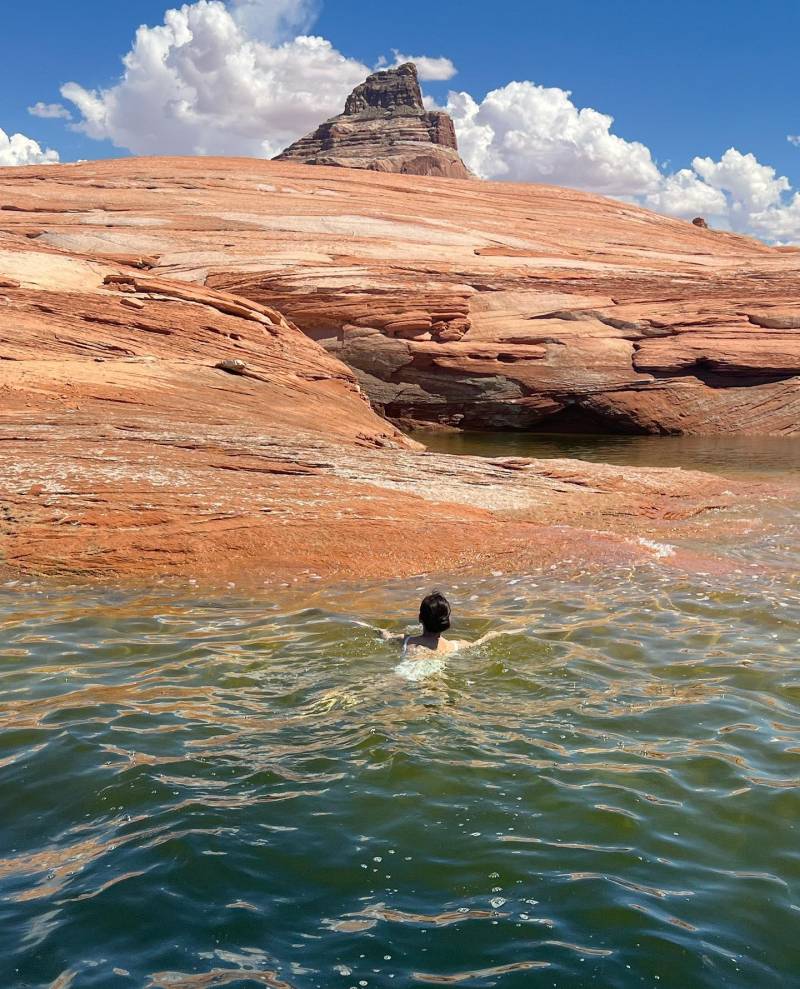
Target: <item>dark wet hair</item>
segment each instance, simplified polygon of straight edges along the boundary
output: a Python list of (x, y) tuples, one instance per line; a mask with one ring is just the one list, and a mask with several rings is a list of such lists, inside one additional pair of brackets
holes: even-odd
[(451, 609), (449, 603), (441, 592), (434, 592), (424, 598), (420, 606), (419, 619), (426, 633), (438, 635), (450, 629), (450, 617)]

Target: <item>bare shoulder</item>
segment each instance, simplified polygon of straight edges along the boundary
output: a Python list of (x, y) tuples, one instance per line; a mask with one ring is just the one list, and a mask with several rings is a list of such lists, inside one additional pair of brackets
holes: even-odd
[(443, 640), (444, 650), (449, 653), (461, 650), (470, 645), (471, 644), (464, 640)]

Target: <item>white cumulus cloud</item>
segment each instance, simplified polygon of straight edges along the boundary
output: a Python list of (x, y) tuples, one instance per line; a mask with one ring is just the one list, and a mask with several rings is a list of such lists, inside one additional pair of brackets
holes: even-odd
[(72, 115), (66, 107), (59, 103), (45, 103), (41, 101), (27, 108), (29, 114), (36, 117), (47, 119), (59, 119), (72, 120)]
[(60, 90), (82, 115), (77, 128), (93, 138), (106, 139), (137, 154), (209, 154), (271, 156), (343, 108), (346, 96), (370, 71), (358, 61), (343, 56), (324, 38), (300, 36), (277, 46), (250, 37), (231, 12), (220, 0), (200, 0), (166, 12), (163, 26), (138, 28), (132, 48), (125, 57), (122, 79), (108, 89), (91, 90), (71, 81)]
[(657, 191), (661, 174), (648, 148), (639, 142), (625, 140), (612, 132), (613, 118), (590, 108), (579, 109), (572, 101), (568, 91), (540, 86), (528, 81), (514, 82), (492, 91), (479, 104), (467, 93), (450, 93), (446, 109), (453, 116), (458, 137), (467, 162), (477, 174), (485, 178), (552, 183), (578, 187), (609, 195), (634, 196)]
[(231, 0), (230, 7), (235, 20), (246, 33), (262, 41), (273, 42), (289, 40), (309, 30), (317, 18), (322, 0)]
[[(729, 148), (717, 162), (709, 157), (692, 159), (692, 173), (709, 192), (709, 213), (717, 216), (723, 225), (739, 232), (754, 234), (770, 241), (783, 242), (800, 239), (800, 196), (796, 193), (790, 198), (786, 198), (792, 191), (790, 183), (786, 177), (778, 175), (773, 167), (763, 164), (751, 153), (744, 154), (734, 148)], [(724, 205), (714, 207), (712, 191), (722, 197)]]
[(408, 62), (415, 62), (420, 80), (427, 81), (448, 81), (457, 74), (457, 70), (452, 60), (446, 57), (434, 57), (422, 55), (416, 56), (404, 54), (393, 48), (394, 59), (390, 67), (395, 67)]
[(767, 240), (785, 244), (800, 243), (800, 192), (795, 192), (791, 199), (788, 203), (772, 207), (749, 216), (747, 225), (748, 231)]
[(34, 140), (19, 133), (9, 135), (0, 127), (0, 166), (16, 166), (46, 164), (53, 164), (59, 162), (59, 156), (56, 151), (49, 149), (44, 149)]
[(800, 135), (787, 135), (787, 140), (792, 144), (796, 146), (800, 147)]
[(775, 168), (760, 164), (753, 154), (743, 154), (731, 147), (724, 154), (718, 163), (709, 158), (694, 157), (692, 164), (695, 172), (711, 187), (730, 194), (734, 203), (745, 212), (749, 213), (765, 209), (778, 203), (783, 193), (790, 189), (788, 178), (776, 176)]
[[(75, 128), (96, 139), (106, 139), (137, 154), (214, 154), (272, 157), (324, 120), (341, 112), (348, 93), (371, 72), (368, 66), (341, 53), (325, 38), (301, 35), (282, 40), (285, 34), (309, 27), (319, 9), (315, 0), (230, 0), (229, 6), (218, 0), (197, 0), (166, 12), (163, 25), (139, 27), (131, 49), (124, 58), (124, 73), (116, 84), (97, 91), (71, 81), (61, 87), (62, 96), (75, 106), (80, 116)], [(448, 78), (455, 70), (448, 59), (420, 57), (424, 78)]]
[(662, 213), (688, 219), (699, 215), (710, 219), (713, 225), (781, 242), (800, 239), (800, 193), (787, 200), (792, 191), (789, 180), (751, 154), (730, 147), (717, 162), (710, 157), (694, 157), (691, 167), (665, 174), (645, 145), (613, 134), (613, 117), (591, 108), (577, 108), (567, 90), (543, 87), (526, 80), (512, 83), (488, 93), (480, 103), (467, 92), (450, 92), (446, 107), (454, 120), (462, 157), (475, 173), (484, 178), (549, 183), (577, 188), (636, 202)]
[(681, 169), (676, 173), (663, 177), (659, 188), (645, 197), (644, 204), (656, 211), (683, 218), (692, 218), (699, 215), (705, 217), (724, 217), (728, 209), (728, 203), (724, 193), (706, 184), (692, 169)]

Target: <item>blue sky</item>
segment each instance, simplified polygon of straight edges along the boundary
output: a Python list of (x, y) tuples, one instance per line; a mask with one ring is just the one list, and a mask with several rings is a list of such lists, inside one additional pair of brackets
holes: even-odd
[(694, 154), (718, 156), (733, 145), (773, 165), (782, 173), (800, 183), (800, 150), (787, 143), (786, 135), (800, 133), (800, 79), (797, 66), (800, 41), (800, 2), (796, 0), (693, 0), (559, 0), (555, 2), (466, 0), (462, 2), (405, 0), (402, 24), (395, 23), (396, 5), (358, 2), (327, 3), (317, 27), (341, 49), (348, 51), (348, 40), (360, 38), (357, 54), (383, 52), (387, 46), (450, 56), (460, 71), (451, 84), (480, 95), (511, 80), (530, 79), (540, 84), (571, 90), (578, 106), (592, 106), (615, 117), (617, 133), (648, 145), (659, 160), (671, 160), (675, 168), (687, 164)]
[[(722, 0), (655, 2), (624, 0), (561, 0), (557, 3), (534, 0), (405, 0), (391, 5), (370, 0), (326, 0), (315, 19), (306, 18), (311, 33), (326, 38), (339, 53), (370, 68), (393, 51), (451, 58), (459, 72), (448, 81), (425, 80), (424, 90), (444, 105), (450, 90), (465, 91), (480, 105), (486, 93), (516, 80), (569, 91), (575, 108), (593, 108), (614, 117), (613, 133), (626, 141), (642, 142), (665, 175), (690, 166), (695, 155), (718, 161), (731, 146), (786, 175), (793, 189), (800, 186), (800, 148), (786, 138), (800, 133), (800, 87), (797, 70), (800, 6), (799, 0)], [(7, 5), (3, 15), (3, 56), (0, 62), (0, 127), (9, 134), (18, 131), (59, 152), (62, 161), (130, 153), (107, 139), (95, 140), (70, 128), (66, 120), (31, 117), (26, 108), (36, 102), (67, 104), (77, 119), (81, 115), (59, 93), (61, 85), (72, 80), (89, 90), (114, 86), (138, 25), (161, 25), (166, 8), (180, 4), (149, 0), (122, 3), (110, 0), (31, 0)], [(505, 161), (486, 166), (487, 177), (538, 179), (542, 174)], [(582, 167), (562, 169), (560, 156), (555, 158), (554, 182), (562, 171), (570, 183), (591, 186), (593, 179)], [(229, 0), (229, 5), (247, 2), (301, 7), (312, 0)], [(340, 98), (335, 86), (319, 109), (323, 119)], [(338, 83), (343, 89), (358, 72), (353, 68)], [(134, 150), (158, 151), (158, 147), (134, 142)], [(597, 191), (625, 194), (601, 182)], [(249, 146), (232, 143), (232, 152), (242, 153)], [(730, 195), (715, 172), (715, 187)], [(636, 179), (631, 186), (634, 198), (642, 193)], [(538, 138), (528, 148), (532, 156), (541, 143)], [(527, 113), (540, 113), (534, 101)], [(276, 45), (283, 37), (262, 39)], [(782, 192), (784, 205), (793, 190)], [(184, 150), (179, 143), (165, 151)], [(219, 142), (207, 150), (220, 151)]]

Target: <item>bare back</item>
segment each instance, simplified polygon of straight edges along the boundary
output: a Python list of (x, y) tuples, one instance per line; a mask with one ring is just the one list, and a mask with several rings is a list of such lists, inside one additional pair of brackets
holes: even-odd
[(410, 659), (422, 659), (429, 658), (433, 655), (441, 656), (450, 654), (457, 651), (467, 644), (458, 640), (448, 640), (441, 636), (432, 636), (425, 634), (408, 636), (403, 640), (403, 652)]

